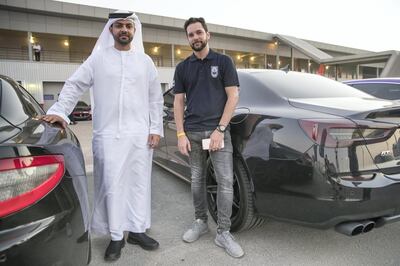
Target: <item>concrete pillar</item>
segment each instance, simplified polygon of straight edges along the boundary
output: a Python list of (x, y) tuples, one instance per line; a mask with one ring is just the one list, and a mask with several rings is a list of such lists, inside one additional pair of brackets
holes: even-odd
[(171, 65), (171, 67), (174, 67), (175, 65), (175, 47), (173, 43), (171, 46), (171, 62), (172, 60)]
[(360, 75), (360, 66), (358, 63), (356, 66), (356, 79), (359, 79)]
[(28, 31), (30, 32), (27, 32), (28, 42), (28, 49), (29, 61), (33, 61), (32, 45), (31, 41), (32, 37), (32, 32)]
[(293, 49), (292, 46), (290, 50), (291, 52), (291, 61), (290, 70), (292, 70), (293, 72), (294, 68), (294, 58), (293, 53)]
[(276, 47), (276, 69), (279, 69), (280, 68), (279, 61), (280, 61), (279, 56), (279, 42)]
[(264, 68), (267, 69), (268, 67), (267, 66), (268, 62), (267, 59), (267, 55), (265, 52), (264, 57)]
[(338, 78), (338, 65), (335, 65), (335, 79), (337, 82)]

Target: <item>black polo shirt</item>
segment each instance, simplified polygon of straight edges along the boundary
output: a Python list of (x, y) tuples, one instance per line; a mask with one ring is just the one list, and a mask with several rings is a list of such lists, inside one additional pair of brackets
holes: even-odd
[(208, 55), (203, 60), (199, 59), (193, 54), (177, 65), (174, 77), (173, 90), (175, 94), (186, 93), (186, 107), (184, 119), (184, 127), (185, 131), (202, 131), (215, 129), (218, 125), (223, 113), (227, 98), (225, 87), (234, 86), (239, 86), (238, 75), (232, 60), (229, 56), (215, 52), (210, 49)]

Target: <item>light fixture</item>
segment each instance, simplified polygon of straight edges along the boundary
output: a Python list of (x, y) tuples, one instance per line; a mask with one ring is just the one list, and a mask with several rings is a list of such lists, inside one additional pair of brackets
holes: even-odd
[(238, 54), (236, 58), (238, 59), (236, 60), (238, 60), (242, 59), (241, 58), (240, 54), (239, 56)]
[(69, 44), (68, 40), (66, 40), (63, 42), (64, 46), (68, 47), (69, 45)]
[(179, 49), (177, 49), (177, 54), (180, 55), (181, 54), (181, 50)]
[(310, 62), (309, 61), (308, 66), (311, 66), (312, 63)]
[(281, 61), (278, 61), (278, 65), (282, 64), (281, 63)]
[(255, 59), (255, 56), (251, 56), (250, 59), (252, 61), (256, 60)]
[(35, 37), (31, 36), (29, 41), (32, 45), (34, 42), (34, 38)]
[(329, 66), (326, 66), (325, 69), (328, 70), (329, 68)]
[(158, 53), (158, 49), (160, 49), (158, 47), (154, 47), (153, 50), (154, 53)]

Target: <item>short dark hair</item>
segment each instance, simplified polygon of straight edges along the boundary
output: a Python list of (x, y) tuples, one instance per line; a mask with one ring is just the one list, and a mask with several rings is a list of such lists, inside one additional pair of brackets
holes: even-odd
[(189, 18), (189, 19), (185, 21), (184, 26), (185, 33), (187, 33), (187, 27), (191, 24), (197, 23), (197, 22), (201, 23), (202, 26), (206, 32), (208, 32), (208, 28), (204, 18), (202, 17), (197, 17), (199, 18), (193, 17)]

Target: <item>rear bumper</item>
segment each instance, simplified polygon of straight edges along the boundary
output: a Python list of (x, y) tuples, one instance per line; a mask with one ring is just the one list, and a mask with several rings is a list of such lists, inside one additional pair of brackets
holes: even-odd
[[(319, 228), (329, 228), (343, 222), (366, 220), (370, 219), (376, 221), (383, 217), (395, 217), (400, 215), (400, 180), (394, 175), (387, 176), (381, 173), (376, 175), (374, 179), (369, 181), (346, 181), (339, 178), (332, 178), (322, 171), (309, 166), (300, 166), (295, 162), (285, 161), (283, 165), (287, 171), (287, 176), (278, 176), (278, 171), (262, 171), (266, 173), (264, 179), (254, 183), (255, 193), (255, 203), (256, 211), (259, 215), (276, 219)], [(383, 219), (383, 224), (391, 219)], [(280, 163), (275, 160), (274, 165)], [(397, 218), (392, 220), (397, 222)]]
[(292, 222), (312, 227), (321, 228), (329, 228), (334, 226), (343, 222), (365, 220), (373, 220), (377, 222), (377, 226), (392, 222), (396, 222), (400, 220), (400, 183), (384, 188), (367, 189), (363, 188), (342, 189), (346, 191), (339, 194), (316, 198), (308, 197), (311, 195), (266, 194), (257, 196), (256, 207), (259, 215), (285, 221)]
[(74, 232), (73, 226), (70, 222), (65, 222), (65, 216), (61, 215), (57, 215), (14, 228), (10, 230), (0, 232), (0, 265), (86, 265), (88, 260), (89, 248), (89, 240), (86, 233), (81, 234), (82, 239), (75, 235), (78, 231)]
[(59, 185), (45, 197), (33, 205), (27, 208), (3, 218), (0, 224), (0, 265), (7, 265), (87, 265), (90, 253), (90, 241), (85, 228), (84, 220), (80, 202), (75, 191), (71, 178), (64, 177)]
[(400, 213), (399, 215), (391, 216), (382, 217), (377, 220), (376, 221), (375, 227), (380, 227), (390, 223), (392, 223), (400, 221)]

